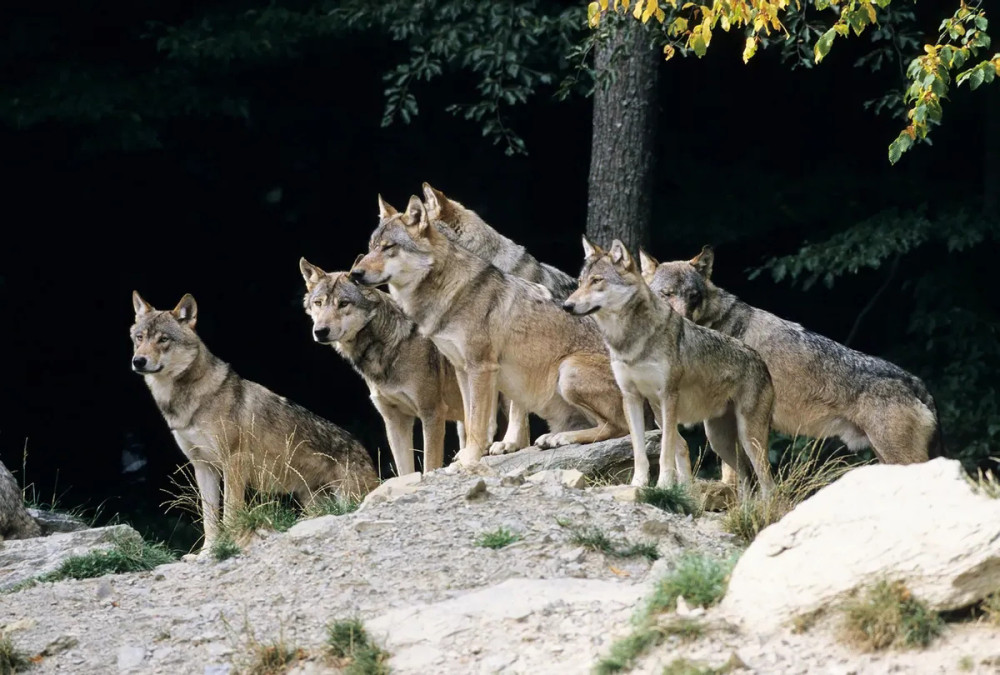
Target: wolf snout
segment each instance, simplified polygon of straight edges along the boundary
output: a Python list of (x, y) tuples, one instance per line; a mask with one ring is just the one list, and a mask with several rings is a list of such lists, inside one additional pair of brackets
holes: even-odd
[(363, 281), (365, 273), (362, 269), (355, 268), (350, 271), (349, 275), (352, 281), (359, 283)]
[(314, 338), (317, 342), (324, 342), (328, 341), (330, 333), (330, 328), (326, 327), (320, 327), (313, 330)]
[(575, 313), (576, 306), (574, 302), (568, 301), (564, 301), (562, 305), (563, 310), (572, 314)]
[(137, 371), (141, 371), (145, 369), (147, 362), (147, 357), (137, 356), (132, 358), (132, 366), (133, 370)]

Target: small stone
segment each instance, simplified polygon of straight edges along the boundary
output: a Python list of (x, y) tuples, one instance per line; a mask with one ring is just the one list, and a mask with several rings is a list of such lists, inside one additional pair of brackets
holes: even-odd
[(638, 488), (634, 486), (613, 486), (607, 490), (616, 501), (625, 502), (636, 502), (637, 500)]
[(466, 499), (471, 500), (481, 499), (487, 496), (488, 494), (485, 481), (481, 478), (479, 478), (466, 493)]
[(229, 675), (232, 671), (232, 664), (211, 664), (205, 666), (204, 675)]
[(101, 579), (98, 583), (95, 593), (98, 600), (102, 600), (111, 596), (113, 591), (110, 581), (106, 579)]
[(515, 472), (504, 475), (501, 479), (500, 484), (501, 487), (515, 487), (524, 484), (525, 478), (521, 472)]
[(582, 547), (578, 547), (562, 553), (559, 557), (561, 560), (568, 563), (576, 563), (582, 560), (586, 554), (586, 550)]
[(117, 663), (119, 671), (126, 670), (138, 667), (145, 659), (146, 652), (144, 648), (133, 646), (123, 646), (118, 650), (117, 659)]

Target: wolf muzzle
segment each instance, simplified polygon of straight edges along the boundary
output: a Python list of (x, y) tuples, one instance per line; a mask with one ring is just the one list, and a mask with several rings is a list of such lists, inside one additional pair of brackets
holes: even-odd
[(595, 306), (585, 312), (578, 312), (576, 304), (572, 302), (567, 301), (562, 303), (562, 309), (571, 314), (577, 316), (586, 316), (597, 312), (600, 308), (600, 306)]
[(132, 368), (134, 372), (141, 374), (149, 374), (159, 372), (162, 368), (162, 367), (155, 370), (147, 370), (148, 361), (146, 357), (140, 356), (135, 356), (132, 360)]

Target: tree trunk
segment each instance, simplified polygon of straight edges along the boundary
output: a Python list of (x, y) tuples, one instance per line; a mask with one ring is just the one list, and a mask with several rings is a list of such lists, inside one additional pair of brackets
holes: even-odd
[(15, 478), (5, 466), (0, 461), (0, 540), (7, 539), (21, 539), (41, 535), (41, 529), (37, 522), (28, 514), (24, 507), (22, 494)]
[(599, 84), (593, 96), (593, 126), (588, 191), (587, 236), (601, 246), (608, 247), (613, 238), (619, 238), (634, 252), (639, 245), (648, 245), (650, 231), (656, 121), (658, 72), (662, 56), (652, 49), (650, 37), (642, 25), (630, 17), (622, 17), (611, 28), (612, 36), (596, 48), (595, 66), (599, 73), (608, 68), (615, 77), (604, 86)]
[(984, 176), (983, 209), (985, 215), (1000, 216), (1000, 83), (993, 83), (985, 88), (984, 94), (986, 98), (986, 117), (984, 135)]

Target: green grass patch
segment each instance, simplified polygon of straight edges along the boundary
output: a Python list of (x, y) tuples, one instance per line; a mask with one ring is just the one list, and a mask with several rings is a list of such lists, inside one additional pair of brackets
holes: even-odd
[(475, 541), (476, 546), (488, 548), (496, 550), (504, 547), (521, 539), (521, 536), (502, 527), (490, 532), (482, 533)]
[(675, 609), (678, 597), (682, 596), (690, 606), (708, 607), (717, 603), (725, 593), (729, 577), (736, 560), (735, 556), (728, 559), (720, 559), (694, 553), (688, 553), (679, 558), (675, 570), (658, 582), (648, 604), (647, 611), (653, 614)]
[(210, 549), (210, 553), (215, 561), (220, 562), (240, 554), (242, 551), (238, 544), (227, 534), (223, 533), (213, 543)]
[(676, 484), (665, 488), (649, 487), (640, 488), (637, 492), (637, 501), (648, 504), (665, 511), (685, 515), (699, 516), (702, 512), (688, 485)]
[(251, 505), (239, 511), (233, 516), (232, 523), (227, 526), (234, 536), (247, 535), (262, 529), (284, 532), (291, 528), (298, 520), (298, 516), (295, 510), (291, 505), (278, 501), (267, 501)]
[(337, 667), (346, 675), (385, 675), (389, 673), (387, 662), (389, 654), (376, 645), (367, 633), (362, 622), (356, 619), (335, 621), (327, 627), (327, 647), (330, 655), (336, 662)]
[(341, 498), (334, 495), (323, 495), (315, 498), (303, 509), (303, 516), (306, 518), (311, 518), (328, 515), (341, 516), (356, 511), (361, 504), (360, 500), (348, 499)]
[(651, 561), (656, 561), (660, 556), (655, 544), (649, 543), (616, 542), (612, 540), (603, 532), (596, 527), (572, 528), (570, 541), (576, 545), (611, 556), (620, 558), (643, 557)]
[(26, 654), (16, 648), (9, 636), (4, 635), (0, 635), (0, 675), (7, 675), (19, 672), (25, 670), (31, 666), (31, 662)]
[(775, 487), (768, 496), (764, 496), (758, 491), (749, 496), (745, 496), (734, 506), (727, 511), (722, 521), (723, 529), (737, 536), (746, 544), (752, 542), (760, 531), (779, 520), (796, 506), (858, 465), (855, 459), (844, 456), (827, 457), (823, 450), (823, 442), (818, 440), (809, 443), (802, 451), (792, 454), (789, 460), (774, 472)]
[(882, 580), (866, 590), (861, 597), (848, 602), (843, 606), (844, 617), (841, 629), (841, 638), (847, 643), (867, 651), (876, 651), (892, 646), (925, 647), (942, 631), (944, 622), (939, 615), (913, 596), (902, 582), (891, 582)]
[(297, 661), (305, 657), (306, 653), (303, 649), (287, 645), (282, 641), (271, 644), (254, 644), (250, 656), (251, 660), (245, 671), (248, 675), (280, 675), (287, 672), (290, 666)]
[(714, 668), (683, 658), (679, 658), (666, 665), (661, 675), (721, 675), (728, 671), (724, 668)]
[(635, 627), (631, 633), (613, 644), (608, 654), (595, 665), (594, 672), (601, 674), (617, 673), (630, 669), (641, 656), (668, 636), (674, 636), (682, 640), (691, 640), (701, 637), (707, 629), (703, 623), (695, 619), (673, 615), (665, 619), (662, 614), (676, 608), (677, 598), (683, 596), (690, 605), (706, 607), (716, 604), (725, 592), (729, 574), (735, 562), (735, 557), (723, 560), (702, 555), (689, 553), (679, 559), (674, 570), (658, 583), (652, 595), (633, 619)]
[(66, 579), (83, 579), (97, 577), (107, 574), (117, 574), (149, 570), (163, 564), (173, 562), (176, 558), (166, 547), (158, 543), (149, 543), (136, 536), (116, 535), (112, 541), (113, 545), (110, 549), (99, 549), (83, 555), (70, 557), (63, 562), (57, 570), (38, 577), (38, 581), (50, 582)]
[(968, 478), (974, 492), (988, 497), (994, 499), (1000, 499), (1000, 482), (992, 471), (979, 469), (976, 478)]

